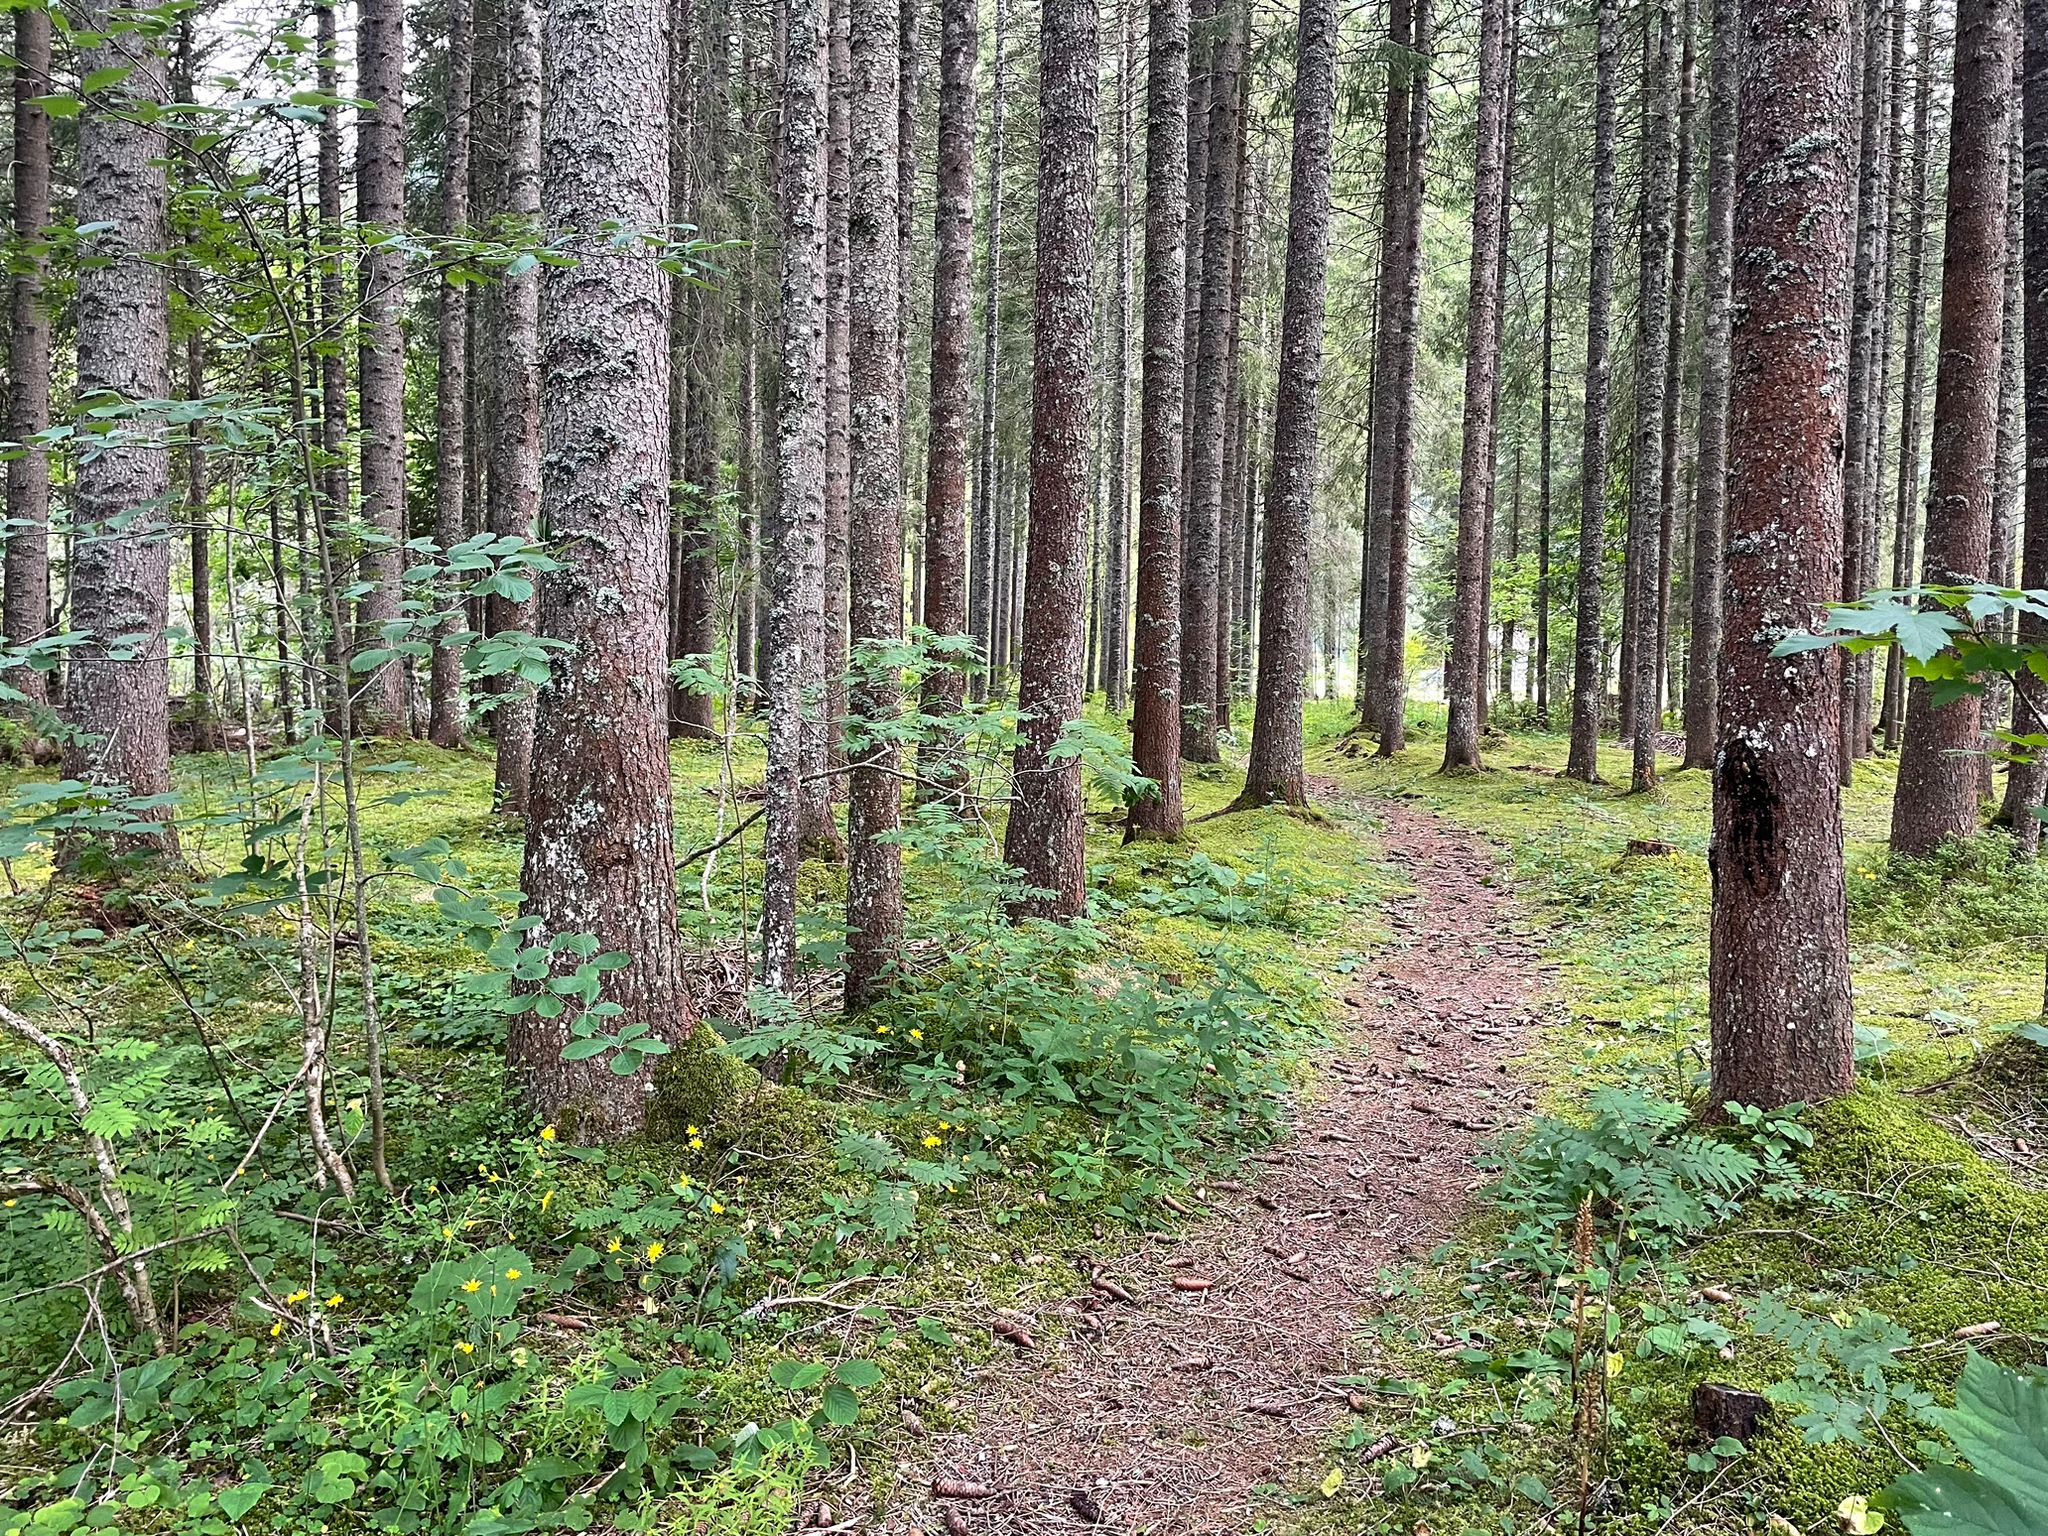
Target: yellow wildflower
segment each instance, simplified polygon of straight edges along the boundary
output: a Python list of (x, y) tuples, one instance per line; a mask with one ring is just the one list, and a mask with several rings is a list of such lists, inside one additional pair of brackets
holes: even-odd
[(469, 1341), (465, 1340), (456, 1342), (455, 1348), (460, 1352), (466, 1355), (474, 1353), (474, 1344)]
[(326, 1302), (326, 1306), (331, 1309), (340, 1307), (344, 1301), (344, 1297), (339, 1292), (330, 1296)]
[(922, 1144), (926, 1149), (938, 1147), (941, 1143), (941, 1139), (938, 1135), (928, 1134), (922, 1140)]
[(444, 1225), (440, 1230), (443, 1239), (452, 1239), (455, 1235), (452, 1227)]
[(714, 1199), (710, 1203), (709, 1209), (713, 1215), (720, 1215), (724, 1214), (726, 1208), (718, 1200)]
[(283, 1330), (283, 1323), (279, 1321), (273, 1323), (270, 1333), (272, 1337), (276, 1337), (280, 1336)]
[(703, 1142), (700, 1136), (692, 1136), (688, 1139), (688, 1147), (692, 1150), (696, 1150), (701, 1151), (703, 1147)]
[(473, 1294), (481, 1289), (481, 1282), (474, 1278), (464, 1281), (463, 1289), (465, 1293)]
[(540, 1133), (540, 1139), (545, 1142), (553, 1142), (557, 1136), (557, 1130), (552, 1124), (543, 1128)]
[(551, 1203), (555, 1191), (549, 1190), (542, 1194), (539, 1206), (540, 1211), (545, 1213)]
[(652, 1263), (658, 1261), (666, 1251), (665, 1244), (657, 1240), (649, 1244), (646, 1250), (647, 1262)]
[(285, 1298), (286, 1305), (295, 1305), (308, 1299), (310, 1294), (307, 1290), (301, 1289), (293, 1292)]
[(615, 1236), (610, 1241), (607, 1248), (608, 1253), (615, 1254), (621, 1251), (622, 1247), (622, 1240)]
[(506, 1279), (512, 1281), (518, 1281), (522, 1276), (522, 1271), (515, 1267), (507, 1270), (505, 1274)]
[(917, 1028), (912, 1028), (909, 1032), (909, 1038), (915, 1041), (921, 1041), (923, 1037), (923, 1033), (921, 1029)]
[(686, 1135), (693, 1137), (701, 1135), (700, 1128), (693, 1124), (686, 1126)]
[(891, 1027), (887, 1025), (876, 1025), (876, 1033), (885, 1035), (891, 1033)]

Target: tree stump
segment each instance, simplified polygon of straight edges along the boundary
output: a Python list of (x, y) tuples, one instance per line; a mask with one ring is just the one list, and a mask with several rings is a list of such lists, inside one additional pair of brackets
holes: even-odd
[(1691, 1400), (1693, 1420), (1705, 1443), (1710, 1444), (1724, 1437), (1731, 1438), (1747, 1446), (1753, 1441), (1761, 1418), (1770, 1410), (1769, 1400), (1759, 1393), (1721, 1384), (1703, 1383), (1694, 1389)]

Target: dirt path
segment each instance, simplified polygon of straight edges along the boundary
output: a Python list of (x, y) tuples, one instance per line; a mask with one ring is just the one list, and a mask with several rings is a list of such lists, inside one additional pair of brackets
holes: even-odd
[[(1065, 1339), (988, 1373), (965, 1402), (975, 1433), (934, 1437), (929, 1465), (905, 1469), (905, 1499), (880, 1526), (886, 1533), (1040, 1533), (1080, 1531), (1236, 1536), (1273, 1507), (1258, 1491), (1302, 1471), (1320, 1478), (1321, 1453), (1344, 1396), (1329, 1380), (1370, 1368), (1357, 1349), (1362, 1323), (1376, 1311), (1379, 1269), (1422, 1252), (1449, 1232), (1473, 1188), (1476, 1143), (1527, 1107), (1503, 1064), (1538, 1011), (1538, 948), (1513, 936), (1509, 905), (1485, 845), (1408, 804), (1379, 801), (1389, 857), (1408, 868), (1416, 892), (1390, 911), (1396, 943), (1345, 997), (1357, 1026), (1325, 1062), (1286, 1142), (1259, 1161), (1256, 1184), (1212, 1181), (1203, 1192), (1214, 1209), (1179, 1237), (1155, 1241), (1101, 1275), (1130, 1300), (1097, 1286), (1042, 1310), (1069, 1323)], [(984, 1485), (994, 1496), (973, 1500), (932, 1498), (932, 1477)], [(1198, 1277), (1213, 1282), (1207, 1290), (1177, 1288)]]

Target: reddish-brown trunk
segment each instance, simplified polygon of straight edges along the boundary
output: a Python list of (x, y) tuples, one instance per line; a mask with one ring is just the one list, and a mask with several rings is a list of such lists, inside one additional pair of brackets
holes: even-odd
[(1712, 858), (1711, 995), (1712, 1105), (1776, 1106), (1829, 1099), (1850, 1087), (1854, 1055), (1837, 773), (1840, 654), (1831, 648), (1774, 658), (1776, 640), (1812, 627), (1840, 583), (1842, 396), (1851, 277), (1851, 168), (1844, 134), (1849, 46), (1847, 0), (1808, 0), (1800, 6), (1743, 8), (1735, 248), (1745, 253), (1735, 272), (1727, 554), (1727, 620), (1721, 658), (1721, 728)]
[(1003, 855), (1033, 889), (1014, 914), (1060, 918), (1078, 916), (1085, 907), (1081, 763), (1057, 753), (1067, 725), (1080, 714), (1083, 677), (1085, 548), (1089, 495), (1087, 464), (1094, 419), (1093, 337), (1099, 39), (1096, 0), (1046, 0), (1042, 18), (1037, 246), (1061, 259), (1039, 261), (1036, 286), (1031, 487), (1019, 692), (1021, 726)]
[[(2015, 32), (2006, 0), (1964, 0), (1958, 12), (1944, 263), (1923, 578), (1935, 584), (1983, 580), (1987, 572), (1994, 490), (2002, 313), (2006, 249), (2006, 180)], [(1923, 682), (1911, 685), (1891, 831), (1894, 852), (1925, 855), (1948, 838), (1967, 836), (1977, 827), (1979, 707), (1975, 697), (1935, 706)]]

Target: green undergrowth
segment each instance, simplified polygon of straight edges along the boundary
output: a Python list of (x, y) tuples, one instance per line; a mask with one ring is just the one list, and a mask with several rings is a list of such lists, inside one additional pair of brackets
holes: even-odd
[[(933, 1431), (958, 1423), (970, 1373), (1016, 1348), (1034, 1306), (1173, 1215), (1170, 1196), (1271, 1140), (1330, 1017), (1331, 983), (1383, 939), (1377, 913), (1394, 883), (1356, 812), (1217, 814), (1238, 788), (1227, 769), (1189, 769), (1187, 842), (1122, 847), (1110, 806), (1090, 811), (1089, 919), (1066, 929), (1006, 922), (1013, 887), (991, 829), (916, 816), (905, 831), (909, 919), (904, 972), (884, 1005), (843, 1019), (822, 986), (797, 1010), (745, 991), (744, 938), (761, 871), (756, 828), (679, 877), (700, 1000), (726, 1051), (777, 1076), (722, 1119), (693, 1114), (685, 1052), (663, 1064), (654, 1135), (599, 1153), (518, 1117), (504, 1089), (505, 1012), (489, 1006), (487, 945), (515, 913), (520, 831), (491, 812), (489, 757), (411, 745), (368, 750), (363, 774), (369, 913), (387, 1063), (392, 1195), (368, 1177), (359, 990), (346, 948), (335, 950), (329, 1116), (362, 1185), (352, 1202), (315, 1180), (294, 1080), (300, 1038), (289, 902), (276, 896), (275, 851), (299, 811), (331, 838), (341, 797), (267, 765), (255, 793), (236, 759), (180, 761), (182, 871), (109, 868), (57, 884), (34, 846), (2, 864), (0, 994), (77, 1041), (154, 1260), (170, 1351), (150, 1361), (69, 1210), (33, 1195), (0, 1205), (0, 1399), (27, 1393), (29, 1432), (10, 1443), (1, 1530), (505, 1532), (600, 1527), (702, 1533), (786, 1531), (799, 1493), (827, 1485), (841, 1510), (887, 1501), (906, 1414)], [(704, 848), (744, 814), (762, 762), (746, 738), (675, 749), (677, 850)], [(0, 1045), (0, 1166), (56, 1165), (90, 1181), (44, 1068)], [(802, 942), (822, 976), (840, 951), (843, 870), (809, 863), (802, 876)], [(18, 826), (37, 815), (33, 771), (0, 777)], [(239, 1174), (255, 1122), (285, 1106)]]
[[(1589, 1527), (1628, 1536), (1875, 1529), (1887, 1483), (1908, 1467), (1954, 1458), (1935, 1422), (1972, 1350), (2009, 1364), (2040, 1363), (2048, 1337), (2048, 1187), (2024, 1152), (2048, 1120), (2048, 1051), (2014, 1032), (2039, 1017), (2048, 878), (1995, 834), (1927, 861), (1890, 860), (1883, 846), (1894, 768), (1882, 758), (1860, 766), (1845, 805), (1860, 1084), (1846, 1100), (1789, 1117), (1742, 1116), (1718, 1130), (1696, 1128), (1705, 1085), (1710, 786), (1704, 775), (1671, 771), (1654, 794), (1627, 796), (1625, 755), (1606, 749), (1606, 787), (1563, 779), (1565, 739), (1541, 733), (1488, 738), (1486, 774), (1440, 777), (1441, 732), (1425, 714), (1411, 751), (1390, 762), (1355, 753), (1335, 710), (1317, 717), (1311, 765), (1354, 792), (1408, 797), (1498, 846), (1520, 903), (1552, 934), (1553, 987), (1571, 1017), (1530, 1041), (1519, 1068), (1538, 1088), (1544, 1115), (1498, 1148), (1497, 1178), (1471, 1228), (1421, 1265), (1381, 1277), (1388, 1310), (1368, 1339), (1352, 1417), (1328, 1454), (1327, 1480), (1292, 1499), (1302, 1529), (1512, 1533), (1574, 1524), (1586, 1448)], [(1691, 1393), (1702, 1382), (1756, 1390), (1772, 1400), (1753, 1445), (1705, 1444), (1693, 1428)], [(1578, 1230), (1576, 1202), (1589, 1194), (1590, 1228)], [(1631, 839), (1673, 850), (1630, 854)]]

